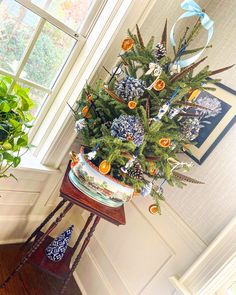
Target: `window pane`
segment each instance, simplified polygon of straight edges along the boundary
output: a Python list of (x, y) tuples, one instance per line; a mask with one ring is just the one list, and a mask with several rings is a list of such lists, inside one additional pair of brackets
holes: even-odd
[(48, 93), (46, 91), (40, 90), (28, 85), (20, 83), (20, 85), (24, 88), (29, 88), (30, 90), (29, 97), (34, 101), (35, 105), (30, 111), (33, 116), (37, 116), (46, 100), (48, 96)]
[(86, 17), (87, 15), (92, 2), (94, 2), (94, 0), (53, 0), (49, 1), (43, 0), (32, 0), (32, 2), (42, 8), (46, 6), (48, 6), (47, 10), (48, 12), (71, 28), (77, 31), (80, 26)]
[(4, 0), (0, 2), (0, 18), (1, 22), (0, 27), (0, 67), (8, 72), (15, 73), (19, 65), (21, 59), (36, 27), (39, 20), (39, 17), (34, 14), (20, 5), (16, 2), (12, 0)]
[(46, 23), (37, 41), (33, 50), (30, 55), (28, 60), (20, 76), (41, 85), (46, 87), (51, 88), (53, 84), (57, 78), (69, 55), (76, 41), (71, 37), (52, 25), (48, 23)]
[(30, 87), (29, 86), (30, 90), (30, 98), (34, 101), (35, 105), (31, 111), (31, 114), (35, 116), (37, 116), (46, 100), (48, 96), (48, 93), (44, 92), (45, 91), (40, 90)]

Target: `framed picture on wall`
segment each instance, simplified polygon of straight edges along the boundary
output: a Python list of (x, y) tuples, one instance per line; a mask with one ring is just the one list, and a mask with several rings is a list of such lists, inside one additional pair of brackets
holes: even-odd
[(193, 160), (199, 164), (202, 164), (204, 161), (210, 154), (228, 131), (233, 125), (236, 121), (236, 91), (233, 90), (221, 84), (211, 86), (217, 89), (214, 91), (200, 91), (196, 94), (194, 99), (194, 103), (201, 105), (208, 109), (195, 109), (191, 111), (197, 116), (195, 118), (194, 116), (190, 119), (195, 124), (196, 132), (195, 137), (192, 141), (196, 143), (196, 145), (189, 145), (190, 153), (186, 152)]

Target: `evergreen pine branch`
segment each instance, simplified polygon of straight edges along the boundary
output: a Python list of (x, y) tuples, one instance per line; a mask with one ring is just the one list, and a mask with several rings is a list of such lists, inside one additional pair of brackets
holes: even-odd
[(154, 36), (152, 36), (146, 46), (147, 51), (151, 51), (153, 48), (155, 39)]
[(143, 124), (145, 131), (148, 131), (149, 125), (147, 117), (146, 111), (143, 106), (140, 106), (138, 109), (139, 116)]
[(181, 49), (186, 38), (186, 36), (190, 28), (188, 27), (186, 27), (185, 31), (182, 37), (180, 38), (178, 46), (178, 53), (179, 53)]
[(201, 28), (202, 27), (200, 18), (198, 18), (192, 30), (189, 32), (188, 37), (186, 35), (186, 45), (189, 46), (191, 42), (195, 39), (199, 32)]
[[(198, 52), (204, 49), (205, 47), (198, 47), (200, 48), (196, 48), (184, 51), (182, 54), (183, 55), (193, 54)], [(210, 45), (206, 47), (206, 49), (212, 48), (212, 45)]]

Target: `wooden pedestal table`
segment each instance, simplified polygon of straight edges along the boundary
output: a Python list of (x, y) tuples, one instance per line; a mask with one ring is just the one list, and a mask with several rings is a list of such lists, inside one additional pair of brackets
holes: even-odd
[[(124, 206), (113, 208), (99, 203), (86, 195), (73, 186), (69, 179), (68, 175), (70, 170), (70, 162), (69, 164), (61, 186), (60, 193), (62, 200), (50, 214), (46, 218), (39, 227), (35, 230), (24, 244), (24, 248), (28, 247), (23, 256), (15, 268), (0, 286), (0, 288), (5, 288), (7, 284), (15, 274), (19, 272), (25, 263), (30, 263), (36, 266), (40, 269), (63, 280), (63, 286), (59, 294), (64, 294), (66, 288), (90, 240), (101, 218), (102, 218), (116, 225), (125, 225), (125, 217)], [(57, 262), (54, 262), (47, 258), (45, 252), (46, 247), (51, 243), (53, 239), (50, 234), (56, 227), (75, 204), (90, 212), (90, 214), (83, 228), (78, 237), (77, 241), (73, 247), (68, 247), (66, 252), (61, 261)], [(70, 266), (72, 257), (79, 246), (88, 229), (88, 233), (81, 246), (78, 254), (70, 268)], [(45, 232), (42, 232), (43, 227), (51, 221), (57, 212), (64, 207), (64, 208), (51, 224)], [(35, 239), (32, 245), (30, 242)], [(90, 229), (88, 228), (92, 222)]]

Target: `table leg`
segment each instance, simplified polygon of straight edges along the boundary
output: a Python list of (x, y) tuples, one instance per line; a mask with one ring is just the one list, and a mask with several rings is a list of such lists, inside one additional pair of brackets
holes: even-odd
[(79, 245), (83, 237), (86, 232), (86, 231), (92, 220), (94, 216), (93, 212), (92, 214), (91, 212), (82, 230), (81, 231), (79, 236), (73, 248), (73, 253), (75, 252)]
[(37, 240), (22, 258), (18, 264), (15, 268), (6, 279), (0, 286), (0, 288), (5, 288), (7, 284), (15, 274), (17, 274), (20, 270), (27, 262), (32, 255), (39, 247), (50, 233), (61, 221), (70, 209), (72, 208), (73, 204), (71, 203), (69, 203), (63, 211), (56, 219), (51, 225), (45, 233)]
[(67, 202), (64, 198), (56, 207), (45, 219), (36, 229), (30, 236), (24, 244), (23, 244), (22, 248), (25, 248), (30, 242), (34, 237), (36, 237), (43, 227), (53, 218), (57, 211), (59, 211), (63, 205)]
[(60, 295), (63, 295), (70, 280), (73, 274), (73, 273), (78, 265), (78, 263), (79, 263), (83, 253), (85, 250), (96, 228), (96, 227), (100, 220), (100, 218), (101, 217), (97, 216), (96, 217), (93, 224), (88, 233), (76, 258), (69, 273), (68, 274), (67, 278), (65, 279), (64, 284), (61, 290)]

